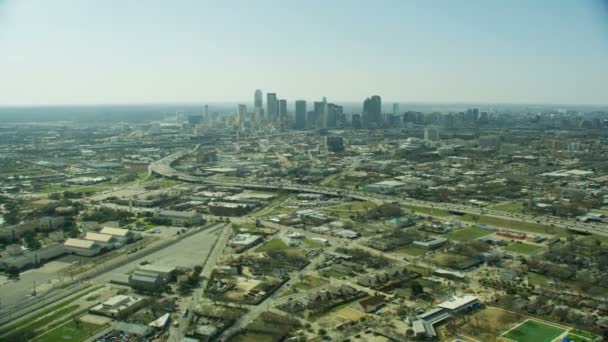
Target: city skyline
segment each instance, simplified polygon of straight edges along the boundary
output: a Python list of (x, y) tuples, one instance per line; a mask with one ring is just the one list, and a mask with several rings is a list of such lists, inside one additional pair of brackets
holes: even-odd
[[(327, 4), (317, 1), (297, 5), (293, 2), (264, 1), (253, 3), (242, 1), (226, 3), (182, 1), (170, 7), (159, 1), (142, 6), (134, 1), (75, 2), (62, 0), (52, 2), (0, 0), (0, 50), (9, 51), (0, 55), (0, 106), (21, 105), (242, 102), (250, 97), (251, 89), (273, 89), (291, 101), (302, 99), (312, 100), (327, 96), (337, 103), (358, 102), (371, 94), (380, 94), (387, 102), (418, 103), (573, 104), (605, 105), (607, 96), (603, 82), (608, 76), (607, 12), (603, 1), (484, 1), (425, 2), (387, 1), (373, 4), (355, 1)], [(271, 22), (262, 19), (269, 16), (277, 19)]]

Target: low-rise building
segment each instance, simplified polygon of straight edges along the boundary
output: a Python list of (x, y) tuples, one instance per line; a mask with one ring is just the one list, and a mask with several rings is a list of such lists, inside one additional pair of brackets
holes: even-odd
[(97, 314), (109, 317), (116, 318), (124, 317), (130, 313), (134, 312), (146, 304), (147, 298), (131, 295), (118, 295), (111, 298), (105, 302), (94, 307), (90, 309), (90, 313)]
[(428, 249), (434, 249), (438, 248), (442, 246), (447, 242), (447, 238), (437, 237), (432, 237), (432, 238), (420, 241), (413, 241), (412, 245), (423, 248)]
[(185, 211), (165, 210), (161, 210), (156, 213), (157, 217), (164, 219), (170, 220), (172, 225), (181, 226), (189, 226), (201, 224), (203, 221), (202, 215), (194, 211)]
[(239, 252), (249, 248), (261, 242), (264, 239), (258, 235), (254, 235), (247, 233), (242, 233), (235, 236), (228, 242), (229, 246), (230, 246)]
[(74, 238), (68, 238), (64, 243), (65, 250), (69, 253), (71, 253), (83, 256), (93, 256), (97, 255), (102, 252), (102, 247), (98, 243), (94, 241), (80, 239)]

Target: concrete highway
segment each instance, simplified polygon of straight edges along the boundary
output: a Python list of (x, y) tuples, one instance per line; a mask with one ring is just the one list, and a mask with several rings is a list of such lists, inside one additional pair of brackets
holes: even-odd
[(583, 223), (572, 219), (565, 219), (544, 215), (535, 216), (523, 214), (516, 214), (495, 210), (482, 208), (461, 204), (432, 202), (360, 191), (339, 189), (320, 186), (304, 186), (287, 182), (279, 183), (259, 183), (251, 181), (245, 182), (219, 182), (203, 177), (189, 175), (174, 169), (171, 165), (178, 160), (188, 154), (198, 150), (199, 144), (191, 151), (181, 151), (149, 164), (149, 172), (162, 176), (187, 182), (202, 183), (217, 185), (238, 187), (257, 190), (285, 191), (315, 193), (336, 197), (343, 197), (366, 201), (387, 202), (395, 202), (405, 205), (417, 206), (432, 209), (440, 209), (462, 214), (481, 215), (488, 217), (528, 223), (539, 223), (580, 232), (608, 236), (608, 225), (604, 224)]

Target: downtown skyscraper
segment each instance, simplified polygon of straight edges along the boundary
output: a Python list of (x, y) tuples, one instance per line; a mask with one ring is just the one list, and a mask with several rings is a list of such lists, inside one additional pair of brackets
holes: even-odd
[(266, 109), (267, 117), (268, 121), (273, 122), (278, 122), (279, 106), (278, 101), (276, 93), (267, 93), (267, 111)]
[(382, 125), (382, 113), (381, 96), (375, 95), (370, 98), (366, 98), (363, 104), (363, 113), (362, 117), (363, 121), (363, 126), (368, 129), (373, 128), (380, 128)]
[(302, 130), (306, 128), (307, 122), (307, 104), (305, 100), (297, 100), (295, 103), (295, 124), (294, 128), (297, 130)]

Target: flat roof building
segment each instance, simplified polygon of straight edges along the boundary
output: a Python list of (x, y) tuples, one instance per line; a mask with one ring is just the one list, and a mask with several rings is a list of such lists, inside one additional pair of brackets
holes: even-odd
[(64, 246), (67, 252), (83, 256), (95, 256), (101, 252), (101, 246), (97, 242), (93, 241), (73, 238), (69, 238), (64, 242)]

